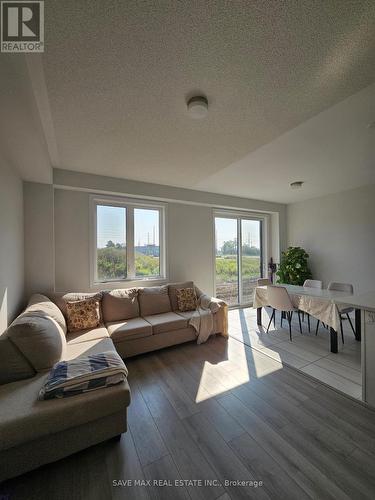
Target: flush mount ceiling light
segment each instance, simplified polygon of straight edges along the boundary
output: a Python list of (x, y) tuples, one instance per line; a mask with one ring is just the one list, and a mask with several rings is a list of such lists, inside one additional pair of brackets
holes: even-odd
[(290, 187), (293, 189), (298, 189), (302, 188), (302, 187), (304, 183), (303, 181), (295, 181), (290, 184)]
[(191, 118), (196, 119), (201, 119), (205, 117), (207, 115), (208, 111), (208, 101), (206, 97), (202, 96), (194, 96), (188, 100), (187, 105), (188, 112)]

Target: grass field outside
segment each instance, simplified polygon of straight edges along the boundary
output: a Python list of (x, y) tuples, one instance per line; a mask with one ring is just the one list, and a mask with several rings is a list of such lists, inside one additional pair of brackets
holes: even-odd
[[(104, 280), (124, 279), (127, 273), (126, 248), (117, 248), (111, 247), (109, 248), (102, 248), (98, 249), (97, 271), (99, 280)], [(143, 276), (145, 277), (160, 276), (160, 261), (158, 256), (145, 255), (139, 252), (135, 252), (135, 269), (137, 277)]]
[[(227, 255), (225, 256), (216, 256), (216, 293), (217, 297), (225, 301), (230, 305), (238, 304), (238, 276), (237, 255)], [(253, 293), (257, 280), (260, 276), (260, 256), (242, 256), (242, 284), (243, 302), (247, 303), (252, 302)]]
[[(238, 280), (237, 255), (222, 255), (216, 257), (216, 293), (217, 297), (225, 301), (230, 305), (238, 304)], [(122, 247), (114, 247), (98, 248), (98, 278), (103, 281), (108, 280), (122, 279), (126, 278), (126, 248)], [(244, 255), (242, 258), (242, 282), (243, 302), (248, 303), (252, 301), (253, 291), (256, 285), (256, 281), (260, 276), (260, 256), (250, 256)], [(159, 257), (145, 254), (135, 251), (135, 268), (137, 277), (146, 277), (159, 276), (160, 272), (160, 264)]]

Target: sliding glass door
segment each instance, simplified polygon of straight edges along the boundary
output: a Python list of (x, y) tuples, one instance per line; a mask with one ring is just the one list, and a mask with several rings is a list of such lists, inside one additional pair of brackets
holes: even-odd
[(230, 306), (251, 304), (253, 296), (253, 292), (257, 279), (262, 276), (262, 220), (245, 217), (241, 215), (236, 216), (216, 215), (215, 220), (215, 262), (216, 296), (226, 301)]

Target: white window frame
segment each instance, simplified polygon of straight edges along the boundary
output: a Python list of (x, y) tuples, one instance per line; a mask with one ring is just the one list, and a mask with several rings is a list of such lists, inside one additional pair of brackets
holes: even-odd
[[(131, 282), (135, 282), (138, 286), (142, 282), (167, 282), (166, 229), (166, 218), (167, 204), (148, 200), (107, 196), (90, 195), (90, 206), (91, 220), (90, 227), (91, 231), (90, 246), (90, 285), (94, 288), (100, 285), (113, 286), (126, 283), (128, 287)], [(127, 277), (122, 279), (117, 278), (104, 280), (100, 280), (97, 275), (97, 205), (102, 205), (118, 207), (122, 207), (126, 209), (126, 238), (127, 260)], [(135, 261), (134, 256), (135, 252), (134, 229), (134, 209), (144, 209), (157, 210), (159, 213), (159, 266), (160, 274), (157, 276), (150, 276), (148, 277), (135, 275)]]

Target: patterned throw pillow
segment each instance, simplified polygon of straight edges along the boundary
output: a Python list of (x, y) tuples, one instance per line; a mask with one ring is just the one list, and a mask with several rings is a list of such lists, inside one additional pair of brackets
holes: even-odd
[(72, 302), (68, 301), (66, 303), (67, 321), (68, 331), (71, 332), (92, 328), (97, 328), (100, 324), (100, 301), (96, 298), (91, 298), (89, 299)]
[(184, 288), (178, 289), (176, 291), (177, 298), (178, 310), (182, 312), (188, 311), (195, 310), (197, 306), (197, 299), (196, 294), (194, 288)]

